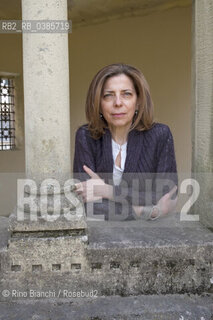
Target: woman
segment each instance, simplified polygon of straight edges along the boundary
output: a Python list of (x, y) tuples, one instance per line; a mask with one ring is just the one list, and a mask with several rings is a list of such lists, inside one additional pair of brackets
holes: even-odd
[[(136, 68), (129, 65), (119, 63), (106, 66), (97, 73), (90, 85), (87, 96), (86, 105), (86, 113), (88, 124), (79, 128), (76, 134), (74, 165), (74, 177), (83, 182), (75, 184), (77, 194), (81, 195), (85, 203), (96, 202), (94, 206), (94, 213), (104, 213), (106, 219), (120, 220), (139, 219), (153, 220), (165, 215), (174, 209), (177, 199), (175, 195), (177, 190), (177, 176), (175, 156), (172, 135), (168, 126), (153, 122), (153, 105), (147, 82), (142, 73)], [(166, 180), (167, 192), (161, 183)], [(98, 199), (103, 201), (97, 204)]]

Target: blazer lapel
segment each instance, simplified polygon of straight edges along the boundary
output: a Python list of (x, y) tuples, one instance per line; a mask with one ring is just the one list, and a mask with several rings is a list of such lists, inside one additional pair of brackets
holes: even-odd
[(143, 144), (143, 134), (140, 132), (136, 130), (133, 130), (129, 132), (127, 144), (127, 153), (125, 165), (124, 170), (124, 172), (129, 173), (137, 172), (137, 166), (139, 161), (139, 157), (140, 157)]
[(103, 169), (103, 173), (112, 173), (113, 171), (113, 164), (112, 147), (112, 139), (111, 134), (109, 130), (110, 129), (105, 129), (105, 133), (103, 136), (103, 148), (102, 161), (103, 161), (102, 165), (101, 165)]

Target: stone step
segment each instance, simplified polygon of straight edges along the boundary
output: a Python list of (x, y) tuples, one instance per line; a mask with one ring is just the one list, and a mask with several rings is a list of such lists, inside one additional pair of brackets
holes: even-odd
[(0, 320), (137, 320), (209, 320), (213, 320), (213, 296), (209, 294), (200, 296), (194, 295), (163, 295), (141, 296), (122, 297), (118, 296), (68, 299), (70, 300), (60, 299), (50, 300), (46, 299), (38, 300), (19, 300), (11, 302), (0, 302)]

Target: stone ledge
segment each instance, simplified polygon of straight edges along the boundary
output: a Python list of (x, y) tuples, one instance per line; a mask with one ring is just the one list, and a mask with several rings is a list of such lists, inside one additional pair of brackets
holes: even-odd
[[(121, 222), (115, 221), (111, 222), (107, 221), (87, 221), (87, 227), (89, 239), (89, 247), (92, 248), (132, 247), (130, 246), (147, 246), (156, 247), (164, 245), (174, 246), (189, 245), (202, 245), (213, 244), (213, 232), (204, 227), (198, 222), (180, 222), (179, 214), (176, 214), (160, 220), (146, 222), (148, 221), (135, 221)], [(0, 250), (8, 246), (7, 245), (10, 234), (9, 230), (9, 218), (0, 216)], [(13, 228), (13, 222), (15, 225), (14, 216), (11, 216), (11, 230), (19, 232), (24, 231), (38, 231), (36, 225), (27, 227), (28, 226), (19, 222), (17, 228)], [(63, 219), (56, 228), (55, 223), (49, 222), (49, 231), (54, 230), (69, 230), (69, 224)], [(85, 227), (86, 222), (81, 220), (79, 227)], [(39, 231), (45, 231), (45, 224)]]
[(84, 216), (75, 216), (70, 220), (67, 219), (63, 216), (59, 217), (57, 220), (53, 221), (47, 221), (39, 217), (38, 216), (37, 221), (32, 221), (28, 219), (23, 221), (18, 221), (15, 214), (14, 213), (10, 215), (9, 220), (9, 229), (12, 233), (15, 232), (19, 233), (24, 232), (38, 232), (47, 231), (70, 230), (87, 229), (87, 225)]
[(127, 247), (135, 246), (148, 247), (172, 246), (193, 245), (202, 245), (213, 244), (213, 232), (203, 226), (198, 222), (184, 222), (180, 221), (180, 213), (175, 214), (155, 221), (144, 221), (140, 220), (136, 221), (121, 222), (117, 221), (88, 221), (88, 232), (90, 247), (98, 248)]
[(109, 297), (87, 298), (43, 300), (28, 300), (0, 303), (0, 320), (20, 319), (25, 320), (98, 320), (165, 320), (211, 320), (213, 315), (213, 295), (202, 296), (192, 295), (153, 295), (151, 296), (137, 296), (125, 297), (115, 296)]

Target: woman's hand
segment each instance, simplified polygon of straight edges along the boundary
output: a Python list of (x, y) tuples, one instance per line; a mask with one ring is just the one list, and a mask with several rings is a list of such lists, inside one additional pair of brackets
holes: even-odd
[[(177, 198), (177, 195), (175, 199), (171, 199), (172, 197), (175, 193), (177, 189), (177, 186), (175, 186), (170, 190), (171, 191), (167, 193), (158, 201), (157, 205), (161, 212), (163, 217), (164, 216), (168, 214), (174, 212), (177, 202), (178, 196)], [(139, 216), (143, 215), (143, 206), (133, 206), (133, 208), (137, 216)], [(154, 219), (154, 212), (152, 216)]]
[(177, 195), (175, 199), (172, 199), (173, 196), (177, 190), (177, 186), (175, 186), (167, 193), (158, 201), (157, 205), (162, 213), (162, 216), (164, 216), (169, 213), (173, 213), (175, 209), (177, 202), (178, 198)]
[(80, 183), (75, 184), (76, 190), (75, 188), (75, 192), (81, 196), (82, 196), (84, 202), (90, 202), (99, 200), (103, 198), (108, 198), (108, 199), (112, 198), (112, 191), (113, 193), (112, 186), (111, 186), (107, 184), (94, 172), (88, 167), (84, 164), (83, 168), (87, 174), (92, 178), (88, 180)]

